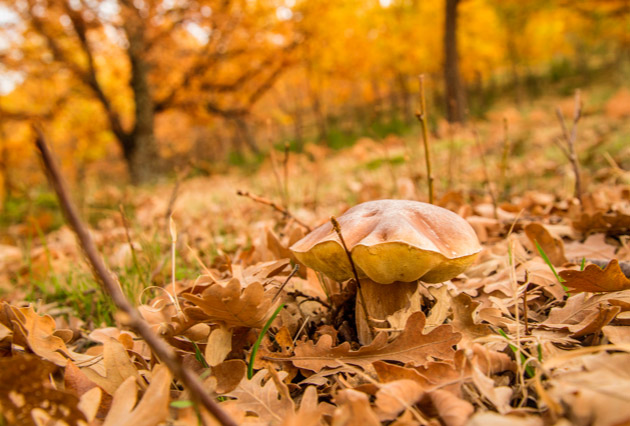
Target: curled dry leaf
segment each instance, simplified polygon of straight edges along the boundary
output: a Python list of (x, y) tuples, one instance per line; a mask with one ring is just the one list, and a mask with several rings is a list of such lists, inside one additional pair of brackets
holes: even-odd
[(558, 274), (565, 280), (565, 284), (572, 293), (585, 292), (612, 292), (630, 289), (630, 280), (623, 273), (620, 267), (617, 259), (612, 259), (604, 270), (595, 264), (587, 265), (583, 271), (565, 270)]
[(362, 347), (356, 351), (351, 350), (348, 342), (335, 347), (332, 346), (332, 339), (330, 335), (323, 335), (315, 345), (312, 341), (298, 343), (295, 348), (295, 357), (282, 357), (270, 356), (268, 359), (290, 361), (297, 367), (317, 372), (324, 368), (333, 368), (346, 364), (355, 365), (364, 368), (379, 360), (385, 360), (422, 365), (432, 358), (448, 360), (453, 359), (455, 352), (453, 347), (461, 338), (460, 333), (454, 332), (450, 325), (443, 325), (436, 328), (428, 334), (423, 334), (426, 317), (422, 312), (418, 312), (409, 317), (405, 328), (397, 338), (390, 343), (387, 342), (387, 334), (379, 333), (370, 345)]
[(232, 332), (226, 327), (221, 325), (210, 332), (207, 342), (205, 352), (205, 359), (208, 364), (213, 367), (223, 362), (232, 349)]
[(529, 223), (524, 229), (527, 236), (535, 249), (536, 241), (554, 266), (560, 266), (568, 262), (567, 261), (564, 251), (564, 245), (562, 240), (553, 236), (544, 226), (538, 223)]
[(415, 405), (420, 400), (424, 393), (422, 386), (413, 380), (404, 379), (389, 382), (380, 386), (376, 394), (375, 406), (378, 410), (377, 412), (381, 421), (386, 421), (395, 419), (400, 413)]
[(255, 282), (243, 289), (238, 279), (232, 278), (225, 287), (217, 283), (212, 284), (202, 292), (200, 296), (187, 293), (180, 294), (182, 298), (192, 303), (195, 307), (189, 307), (184, 309), (187, 316), (199, 321), (221, 323), (229, 327), (239, 327), (262, 328), (273, 311), (272, 306), (273, 291), (265, 291), (261, 282)]
[(12, 306), (6, 303), (2, 303), (2, 311), (0, 314), (0, 323), (13, 332), (12, 338), (14, 343), (29, 349), (42, 358), (52, 362), (59, 366), (65, 366), (68, 360), (83, 361), (90, 360), (92, 357), (74, 352), (67, 348), (66, 344), (63, 339), (55, 335), (55, 321), (51, 316), (47, 315), (39, 316), (31, 306), (23, 308)]
[(441, 419), (446, 426), (464, 426), (474, 411), (473, 405), (469, 402), (458, 397), (454, 394), (445, 390), (437, 390), (430, 393), (429, 396)]

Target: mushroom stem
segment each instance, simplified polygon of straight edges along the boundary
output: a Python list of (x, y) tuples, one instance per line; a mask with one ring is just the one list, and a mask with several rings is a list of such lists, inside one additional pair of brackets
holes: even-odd
[[(411, 282), (396, 282), (385, 285), (377, 283), (367, 278), (360, 280), (360, 287), (365, 303), (365, 309), (361, 306), (361, 298), (357, 297), (355, 310), (357, 331), (359, 342), (364, 345), (368, 344), (372, 341), (374, 334), (370, 325), (370, 321), (385, 321), (387, 317), (408, 306), (412, 296), (417, 289), (418, 285), (417, 281)], [(364, 314), (367, 313), (368, 319)]]

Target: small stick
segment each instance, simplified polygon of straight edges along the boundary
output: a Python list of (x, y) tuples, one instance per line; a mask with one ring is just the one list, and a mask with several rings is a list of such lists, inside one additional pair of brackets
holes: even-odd
[(299, 268), (299, 264), (296, 264), (291, 272), (283, 283), (278, 289), (276, 293), (272, 299), (272, 304), (277, 299), (283, 289), (288, 283), (293, 276), (298, 272)]
[(283, 187), (284, 191), (285, 206), (288, 210), (290, 201), (288, 186), (288, 166), (290, 151), (290, 147), (288, 142), (285, 142), (284, 147), (283, 171), (284, 177)]
[(508, 128), (508, 121), (506, 117), (504, 117), (503, 120), (504, 138), (500, 169), (500, 179), (501, 185), (503, 189), (503, 195), (504, 197), (508, 196), (507, 184), (506, 180), (507, 176), (507, 170), (509, 157), (511, 149), (511, 142), (509, 137)]
[(567, 146), (566, 147), (560, 144), (555, 138), (554, 141), (571, 164), (575, 177), (575, 196), (582, 205), (582, 189), (581, 176), (579, 162), (575, 149), (575, 144), (577, 137), (577, 125), (582, 115), (582, 106), (580, 90), (576, 90), (575, 97), (574, 114), (571, 132), (569, 133), (564, 117), (560, 108), (556, 108), (556, 114), (560, 124), (562, 131), (563, 138)]
[(188, 174), (189, 168), (185, 167), (184, 169), (177, 173), (175, 184), (170, 195), (169, 201), (167, 205), (167, 209), (164, 216), (165, 219), (169, 219), (172, 216), (174, 205), (176, 201), (179, 194), (179, 189), (181, 182)]
[(272, 201), (267, 199), (250, 193), (246, 191), (237, 190), (237, 195), (246, 197), (258, 203), (266, 205), (271, 207), (277, 211), (281, 213), (286, 217), (292, 218), (297, 224), (305, 228), (309, 232), (311, 231), (311, 227), (294, 216), (285, 208), (278, 205)]
[[(348, 249), (342, 234), (340, 226), (335, 216), (331, 216), (330, 220), (332, 224), (333, 228), (339, 237), (341, 242), (350, 264), (355, 280), (357, 284), (357, 289), (366, 321), (367, 321), (369, 325), (369, 318), (367, 310), (366, 305), (361, 288), (359, 279), (357, 271), (349, 250)], [(371, 327), (369, 332), (372, 332)]]
[(415, 114), (422, 126), (422, 135), (425, 155), (425, 159), (427, 174), (427, 178), (429, 201), (430, 205), (434, 203), (434, 178), (432, 174), (432, 170), (428, 136), (428, 129), (426, 113), (426, 102), (424, 88), (424, 74), (419, 76), (420, 88), (420, 110)]
[(524, 329), (525, 335), (530, 335), (530, 332), (528, 322), (528, 308), (527, 293), (530, 285), (528, 272), (526, 270), (525, 275), (526, 273), (525, 280), (525, 287), (523, 295), (523, 315)]
[(492, 202), (493, 206), (493, 210), (494, 218), (498, 220), (498, 209), (497, 200), (492, 187), (490, 181), (487, 163), (486, 158), (481, 146), (478, 130), (473, 126), (472, 129), (474, 136), (478, 153), (481, 159), (482, 163), (482, 167), (484, 174), (484, 183), (486, 186)]
[(95, 278), (112, 299), (115, 304), (124, 314), (124, 322), (135, 332), (143, 338), (154, 353), (187, 388), (192, 398), (202, 404), (222, 425), (233, 426), (238, 425), (215, 401), (194, 372), (182, 364), (174, 350), (162, 339), (156, 335), (148, 324), (126, 298), (118, 284), (114, 280), (99, 254), (90, 234), (81, 220), (69, 194), (59, 169), (47, 144), (43, 133), (39, 127), (35, 126), (36, 138), (35, 143), (39, 151), (42, 162), (50, 182), (56, 193), (61, 207), (66, 219), (74, 231), (82, 249), (88, 260)]
[(130, 228), (128, 220), (125, 213), (124, 206), (121, 204), (119, 204), (119, 209), (121, 216), (128, 244), (130, 248), (134, 265), (140, 274), (140, 279), (142, 283), (145, 288), (149, 286), (144, 276), (144, 272), (140, 265), (138, 260), (137, 253), (133, 244), (130, 233)]

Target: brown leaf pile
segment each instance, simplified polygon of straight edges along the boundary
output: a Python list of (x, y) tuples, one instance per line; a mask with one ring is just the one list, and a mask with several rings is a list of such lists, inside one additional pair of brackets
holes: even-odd
[[(304, 235), (304, 228), (289, 217), (280, 218), (246, 200), (201, 204), (208, 187), (227, 193), (236, 183), (191, 180), (184, 185), (178, 201), (190, 209), (176, 215), (184, 245), (178, 247), (182, 261), (200, 271), (190, 279), (177, 281), (173, 290), (164, 267), (151, 275), (152, 282), (165, 290), (139, 307), (144, 318), (176, 350), (182, 362), (200, 375), (206, 389), (238, 424), (303, 425), (569, 425), (612, 426), (630, 424), (630, 281), (622, 267), (630, 258), (628, 246), (628, 189), (622, 185), (603, 186), (579, 202), (532, 190), (495, 206), (479, 193), (450, 191), (439, 202), (468, 219), (484, 245), (477, 262), (467, 272), (446, 283), (420, 286), (408, 307), (374, 325), (375, 339), (362, 347), (356, 337), (354, 305), (357, 287), (353, 282), (337, 283), (303, 267), (288, 280), (294, 262), (288, 247)], [(190, 402), (190, 396), (140, 339), (119, 323), (107, 328), (87, 318), (75, 318), (62, 304), (25, 304), (18, 293), (0, 306), (0, 408), (6, 424), (181, 425), (217, 424), (210, 414)], [(393, 169), (358, 176), (344, 183), (355, 198), (366, 199), (400, 195), (414, 197), (414, 180), (399, 176), (386, 186)], [(290, 168), (301, 168), (330, 186), (335, 173), (328, 166), (354, 177), (355, 165), (346, 154), (328, 160), (323, 153), (291, 157)], [(108, 258), (122, 266), (134, 261), (121, 223), (109, 218), (95, 234)], [(304, 198), (293, 213), (311, 224), (347, 209), (348, 193), (335, 199), (319, 199), (306, 189)], [(140, 228), (149, 235), (164, 226), (168, 196), (138, 196), (135, 215)], [(79, 256), (65, 233), (53, 234), (50, 255), (69, 269), (69, 259)], [(246, 372), (262, 327), (272, 321), (253, 357), (253, 376), (249, 380)], [(216, 253), (209, 267), (196, 262), (212, 250)], [(393, 140), (387, 149), (404, 154), (404, 147)], [(303, 188), (317, 188), (320, 182), (298, 182)], [(362, 149), (367, 159), (373, 151), (373, 143)], [(218, 232), (217, 218), (229, 218)], [(56, 261), (46, 266), (60, 274)], [(271, 321), (272, 314), (282, 303), (284, 308)], [(537, 246), (544, 252), (551, 265), (543, 260)], [(40, 254), (26, 253), (32, 262)]]

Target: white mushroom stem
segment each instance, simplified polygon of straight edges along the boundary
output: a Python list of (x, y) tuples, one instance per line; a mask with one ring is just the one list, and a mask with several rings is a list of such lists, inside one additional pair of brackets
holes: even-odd
[[(396, 282), (386, 285), (377, 283), (367, 278), (360, 280), (360, 287), (361, 295), (357, 295), (356, 300), (355, 313), (358, 338), (360, 343), (364, 345), (369, 344), (372, 340), (375, 333), (369, 323), (382, 322), (399, 310), (406, 308), (409, 304), (412, 296), (417, 289), (418, 282)], [(361, 300), (365, 300), (365, 310), (361, 304)], [(367, 312), (368, 318), (364, 317)]]

